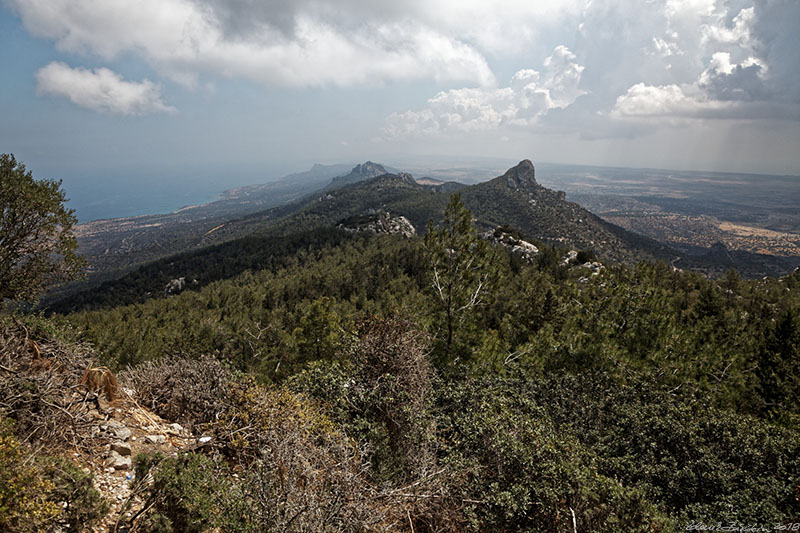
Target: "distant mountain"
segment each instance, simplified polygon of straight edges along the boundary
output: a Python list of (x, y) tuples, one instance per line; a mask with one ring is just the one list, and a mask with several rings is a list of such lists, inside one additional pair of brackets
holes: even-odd
[(193, 246), (206, 234), (213, 231), (226, 221), (294, 201), (322, 188), (334, 177), (342, 175), (351, 169), (350, 165), (325, 165), (315, 164), (310, 170), (285, 176), (275, 181), (266, 183), (239, 187), (224, 192), (219, 200), (198, 206), (188, 206), (171, 213), (112, 219), (99, 220), (77, 225), (76, 232), (81, 253), (87, 257), (93, 272), (125, 267), (174, 253)]
[[(382, 166), (369, 162), (355, 167), (347, 174), (332, 181), (341, 185), (334, 189), (327, 188), (286, 204), (223, 221), (202, 233), (187, 233), (182, 241), (172, 240), (172, 245), (180, 244), (193, 257), (203, 257), (202, 247), (222, 244), (244, 238), (271, 239), (319, 229), (332, 228), (345, 219), (378, 212), (405, 217), (420, 234), (429, 220), (439, 220), (452, 190), (459, 190), (465, 204), (472, 212), (478, 226), (483, 230), (508, 225), (520, 231), (526, 238), (558, 247), (593, 251), (603, 262), (620, 262), (630, 264), (640, 261), (664, 260), (676, 268), (697, 269), (711, 275), (720, 275), (733, 265), (745, 276), (779, 275), (788, 271), (782, 263), (776, 263), (769, 257), (721, 253), (717, 250), (705, 255), (690, 255), (604, 221), (575, 203), (566, 201), (565, 193), (543, 187), (536, 181), (534, 165), (528, 160), (524, 160), (501, 175), (487, 182), (469, 186), (450, 182), (437, 185), (422, 185), (407, 173), (386, 174), (360, 179), (380, 171)], [(168, 257), (158, 262), (159, 279), (185, 277), (186, 259), (177, 264)], [(250, 261), (247, 268), (257, 268), (258, 261)], [(160, 287), (153, 287), (153, 294), (157, 294)], [(209, 282), (210, 278), (200, 280), (201, 284)], [(125, 284), (124, 276), (119, 282)]]
[(638, 260), (671, 259), (679, 254), (654, 240), (639, 236), (606, 222), (575, 203), (566, 201), (564, 192), (551, 190), (542, 186), (536, 181), (534, 165), (528, 160), (524, 160), (501, 176), (489, 181), (465, 188), (462, 192), (464, 203), (477, 215), (479, 226), (492, 227), (508, 224), (518, 229), (528, 236), (536, 238), (551, 244), (580, 249), (592, 250), (605, 260), (630, 263)]
[[(339, 176), (347, 172), (351, 165), (344, 164), (328, 165), (314, 164), (310, 170), (302, 172), (290, 174), (272, 182), (235, 188), (225, 192), (222, 196), (222, 201), (229, 200), (238, 200), (240, 205), (249, 200), (263, 201), (267, 200), (273, 205), (278, 205), (272, 202), (283, 202), (292, 200), (319, 188), (326, 184), (333, 177)], [(288, 195), (288, 198), (282, 195)]]
[(371, 161), (364, 162), (366, 163), (356, 165), (348, 174), (334, 177), (326, 189), (328, 190), (340, 188), (345, 186), (363, 181), (367, 179), (383, 175), (388, 173), (386, 169), (380, 164), (375, 163)]

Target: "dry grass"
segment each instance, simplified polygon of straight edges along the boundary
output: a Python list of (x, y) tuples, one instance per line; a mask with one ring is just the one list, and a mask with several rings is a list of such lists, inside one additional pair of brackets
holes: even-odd
[(111, 403), (119, 397), (119, 385), (117, 379), (111, 370), (106, 367), (91, 367), (86, 369), (79, 383), (84, 386), (90, 392), (98, 393), (102, 392)]

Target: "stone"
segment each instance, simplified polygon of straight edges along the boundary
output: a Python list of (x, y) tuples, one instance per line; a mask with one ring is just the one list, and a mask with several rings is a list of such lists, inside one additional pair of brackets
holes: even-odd
[(132, 465), (132, 461), (130, 457), (124, 457), (118, 453), (116, 451), (112, 450), (109, 455), (108, 459), (108, 463), (112, 469), (116, 471), (125, 470), (129, 470)]
[(117, 439), (121, 441), (127, 440), (131, 435), (131, 430), (124, 425), (114, 420), (111, 420), (106, 424), (100, 427), (109, 433)]
[(400, 234), (405, 237), (410, 238), (416, 235), (416, 231), (413, 225), (406, 217), (399, 215), (392, 215), (386, 211), (382, 212), (371, 212), (358, 216), (353, 216), (340, 222), (337, 227), (350, 233), (365, 232), (380, 234)]
[(179, 278), (170, 280), (170, 282), (165, 286), (164, 293), (164, 297), (172, 295), (177, 294), (183, 291), (186, 286), (185, 276)]
[(147, 435), (146, 434), (145, 439), (147, 443), (156, 445), (160, 444), (163, 444), (166, 440), (166, 439), (165, 435)]
[(171, 423), (173, 424), (168, 425), (169, 431), (170, 432), (176, 435), (180, 435), (182, 434), (184, 430), (182, 426), (180, 424), (176, 423)]
[(561, 263), (563, 265), (568, 265), (576, 261), (578, 254), (579, 253), (575, 250), (570, 250), (566, 256), (562, 258)]
[(499, 227), (494, 230), (490, 230), (480, 235), (484, 239), (507, 248), (511, 252), (520, 256), (527, 262), (532, 262), (539, 251), (537, 247), (531, 243), (521, 239), (502, 227)]
[(131, 455), (131, 447), (127, 444), (123, 442), (113, 442), (111, 445), (111, 450), (112, 450), (123, 456), (127, 456)]

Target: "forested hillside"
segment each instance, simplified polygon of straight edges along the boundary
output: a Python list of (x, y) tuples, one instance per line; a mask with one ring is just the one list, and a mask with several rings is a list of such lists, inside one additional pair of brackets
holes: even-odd
[[(81, 525), (120, 531), (573, 531), (679, 531), (701, 523), (793, 527), (800, 505), (800, 270), (779, 278), (744, 280), (733, 270), (717, 280), (664, 263), (614, 262), (592, 250), (554, 246), (507, 225), (482, 234), (460, 196), (429, 192), (404, 175), (384, 175), (320, 199), (275, 223), (268, 232), (155, 262), (72, 303), (85, 310), (44, 316), (1, 317), (0, 380), (7, 397), (0, 404), (0, 464), (10, 465), (0, 475), (0, 502), (11, 517), (0, 525), (13, 531)], [(475, 190), (499, 207), (521, 192), (525, 201), (559, 205), (559, 194), (539, 189), (516, 170)], [(421, 237), (407, 220), (381, 212), (365, 216), (365, 205), (391, 204), (417, 225), (437, 206)], [(605, 228), (595, 220), (588, 225), (600, 234)], [(559, 227), (580, 229), (572, 218)], [(484, 229), (496, 218), (477, 219)], [(86, 461), (85, 474), (71, 461)]]
[[(290, 532), (329, 525), (333, 530), (482, 531), (678, 531), (693, 523), (785, 524), (800, 513), (800, 271), (778, 279), (745, 281), (732, 271), (718, 281), (660, 264), (593, 264), (591, 252), (572, 253), (538, 242), (539, 253), (529, 260), (479, 238), (470, 214), (455, 196), (423, 238), (316, 231), (273, 242), (269, 265), (248, 271), (246, 259), (227, 272), (235, 275), (180, 294), (54, 318), (94, 346), (101, 360), (116, 372), (128, 371), (143, 403), (214, 438), (212, 447), (179, 460), (152, 458), (141, 464), (165, 479), (219, 479), (202, 494), (187, 495), (224, 508), (223, 514), (198, 518), (202, 524), (233, 530), (286, 527)], [(283, 498), (297, 519), (287, 526), (265, 501), (246, 512), (237, 506), (280, 495), (277, 475), (299, 482)], [(227, 387), (204, 389), (203, 374), (210, 361), (220, 361), (229, 374)], [(164, 500), (148, 519), (184, 520), (187, 501)], [(275, 449), (272, 431), (287, 431), (293, 436)], [(323, 469), (329, 481), (308, 475), (304, 463)], [(340, 493), (350, 494), (347, 505), (334, 505), (329, 499)], [(181, 391), (186, 379), (198, 380), (189, 396)]]

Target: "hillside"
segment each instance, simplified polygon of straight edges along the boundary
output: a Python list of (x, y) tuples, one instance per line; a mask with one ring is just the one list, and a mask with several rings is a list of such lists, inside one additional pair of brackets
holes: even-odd
[[(494, 273), (478, 305), (462, 311), (451, 347), (442, 334), (445, 314), (431, 285), (431, 258), (417, 239), (363, 232), (322, 248), (298, 249), (270, 267), (241, 274), (172, 296), (60, 318), (97, 348), (97, 357), (114, 370), (133, 368), (139, 393), (151, 398), (165, 422), (200, 428), (211, 444), (152, 471), (183, 477), (173, 490), (189, 490), (189, 479), (218, 480), (159, 507), (174, 521), (187, 514), (179, 501), (220, 501), (217, 487), (247, 501), (276, 494), (253, 492), (252, 481), (268, 484), (282, 476), (312, 476), (288, 498), (306, 524), (321, 518), (304, 505), (329, 506), (333, 495), (349, 492), (360, 513), (389, 520), (386, 531), (425, 531), (470, 531), (505, 530), (560, 531), (568, 527), (573, 512), (581, 530), (663, 531), (675, 531), (692, 521), (708, 521), (724, 512), (728, 520), (785, 523), (797, 510), (797, 412), (800, 276), (756, 282), (730, 277), (717, 282), (657, 265), (587, 267), (544, 249), (530, 263), (498, 246), (487, 249), (486, 268)], [(207, 379), (190, 361), (210, 366), (209, 353), (236, 372), (270, 385), (262, 388), (230, 376), (231, 385), (206, 388)], [(364, 448), (359, 457), (337, 455), (348, 438)], [(209, 524), (232, 524), (230, 516), (196, 515)], [(182, 374), (201, 393), (182, 394)], [(191, 420), (216, 412), (216, 421), (204, 426)], [(273, 524), (274, 515), (255, 515), (258, 524)], [(523, 496), (523, 505), (503, 496), (508, 490)], [(311, 472), (330, 472), (327, 485)], [(257, 450), (273, 450), (264, 463)], [(401, 509), (405, 522), (390, 511)], [(375, 508), (372, 501), (392, 502)], [(244, 432), (246, 443), (233, 438)]]
[(508, 224), (528, 235), (549, 243), (579, 249), (591, 250), (604, 260), (629, 263), (641, 260), (671, 259), (679, 254), (653, 241), (631, 233), (605, 222), (577, 204), (565, 201), (565, 194), (545, 188), (537, 183), (533, 164), (529, 160), (524, 160), (501, 176), (463, 190), (462, 195), (466, 204), (477, 216), (479, 225), (490, 227)]
[[(155, 296), (160, 297), (167, 283), (174, 279), (186, 278), (194, 288), (245, 270), (268, 266), (268, 254), (251, 252), (259, 247), (270, 251), (277, 239), (303, 232), (334, 228), (342, 219), (377, 211), (387, 211), (407, 218), (419, 234), (423, 233), (429, 220), (439, 220), (443, 208), (454, 190), (460, 193), (482, 230), (509, 224), (529, 239), (555, 246), (589, 251), (604, 261), (632, 264), (638, 261), (664, 260), (674, 267), (698, 270), (717, 277), (731, 268), (737, 268), (745, 277), (761, 277), (791, 270), (792, 264), (775, 263), (774, 259), (741, 252), (721, 255), (689, 255), (606, 222), (574, 203), (566, 201), (563, 193), (548, 189), (536, 183), (534, 166), (526, 159), (494, 180), (471, 186), (445, 183), (434, 185), (419, 184), (408, 173), (386, 174), (345, 184), (341, 184), (380, 171), (382, 167), (373, 163), (360, 165), (338, 182), (341, 186), (322, 191), (293, 202), (221, 223), (200, 237), (192, 238), (182, 254), (144, 265), (129, 273), (82, 291), (72, 291), (64, 297), (46, 301), (48, 308), (61, 312), (107, 305), (113, 301), (131, 303)], [(222, 263), (239, 266), (219, 268)]]
[(88, 258), (92, 271), (101, 271), (129, 266), (191, 248), (206, 234), (228, 220), (288, 203), (303, 197), (329, 184), (333, 177), (342, 175), (350, 169), (348, 165), (317, 165), (307, 171), (288, 175), (273, 182), (236, 188), (224, 192), (219, 200), (202, 205), (185, 207), (172, 213), (93, 221), (76, 226), (76, 234), (79, 240), (81, 253)]
[[(461, 200), (428, 190), (406, 175), (385, 175), (326, 194), (255, 234), (150, 264), (94, 309), (54, 317), (0, 315), (0, 416), (12, 422), (0, 428), (0, 488), (27, 475), (29, 489), (5, 498), (15, 514), (0, 514), (0, 527), (16, 532), (33, 511), (45, 530), (68, 523), (101, 531), (319, 531), (434, 532), (533, 531), (683, 531), (691, 523), (790, 523), (800, 510), (796, 492), (800, 484), (800, 271), (777, 279), (747, 281), (732, 272), (717, 281), (663, 264), (594, 262), (590, 253), (522, 241), (519, 231), (507, 227), (490, 232), (484, 241)], [(510, 194), (489, 183), (487, 195), (521, 194), (557, 206), (560, 194), (537, 190), (525, 163), (503, 178)], [(420, 219), (434, 201), (445, 205), (423, 237), (410, 230), (413, 215)], [(408, 217), (385, 211), (363, 212), (364, 205), (406, 206)], [(151, 298), (143, 290), (156, 280), (163, 284)], [(359, 213), (327, 226), (342, 210)], [(174, 268), (188, 275), (167, 280)]]

